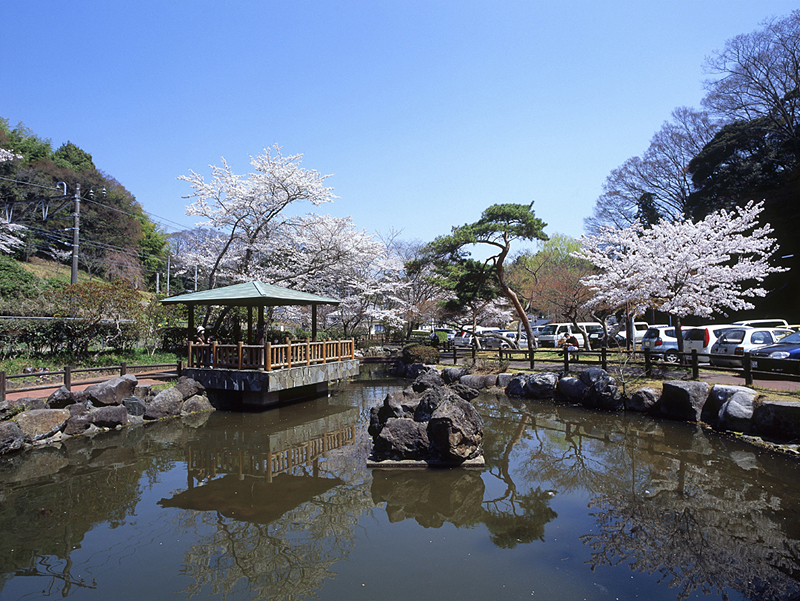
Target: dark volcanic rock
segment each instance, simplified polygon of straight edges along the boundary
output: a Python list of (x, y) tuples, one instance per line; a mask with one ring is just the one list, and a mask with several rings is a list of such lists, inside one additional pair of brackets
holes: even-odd
[(130, 374), (114, 378), (105, 382), (88, 386), (83, 392), (86, 398), (99, 405), (119, 405), (123, 399), (132, 395), (137, 383), (136, 377)]
[(126, 409), (123, 405), (113, 405), (111, 406), (106, 406), (95, 409), (91, 413), (92, 422), (99, 427), (114, 428), (128, 423), (128, 413)]
[(201, 394), (206, 390), (203, 385), (191, 378), (181, 376), (177, 381), (175, 386), (181, 393), (184, 400), (186, 400), (196, 395)]
[(439, 387), (444, 386), (444, 380), (437, 370), (431, 370), (422, 373), (416, 378), (412, 384), (413, 391), (420, 393), (430, 388)]
[(770, 400), (762, 400), (753, 412), (753, 423), (758, 433), (764, 436), (781, 441), (800, 441), (800, 403), (792, 401)]
[(183, 401), (183, 395), (178, 389), (173, 387), (159, 392), (156, 396), (147, 406), (144, 416), (145, 419), (152, 420), (178, 415), (180, 412)]
[(23, 446), (25, 436), (18, 424), (11, 421), (0, 422), (0, 454), (11, 452), (19, 449)]
[(16, 422), (23, 433), (26, 440), (33, 441), (41, 440), (55, 434), (63, 429), (67, 421), (70, 417), (70, 412), (66, 409), (39, 409), (21, 412), (16, 418)]
[(458, 397), (454, 400), (449, 399), (437, 408), (431, 417), (428, 426), (428, 436), (432, 450), (442, 461), (453, 461), (457, 462), (474, 458), (482, 453), (483, 422), (478, 412), (469, 402)]
[(123, 399), (122, 404), (126, 409), (129, 415), (134, 416), (143, 416), (146, 411), (146, 404), (144, 400), (136, 395)]
[(662, 394), (657, 407), (658, 412), (663, 416), (668, 418), (695, 422), (700, 420), (703, 408), (709, 393), (709, 384), (704, 382), (665, 381), (662, 387)]
[(374, 439), (374, 449), (377, 454), (394, 459), (403, 460), (412, 459), (417, 460), (424, 459), (428, 454), (428, 445), (427, 424), (419, 422), (406, 418), (391, 418), (384, 425), (380, 432)]
[(645, 413), (651, 411), (658, 402), (661, 392), (655, 388), (649, 387), (643, 387), (632, 394), (630, 398), (625, 403), (626, 410)]

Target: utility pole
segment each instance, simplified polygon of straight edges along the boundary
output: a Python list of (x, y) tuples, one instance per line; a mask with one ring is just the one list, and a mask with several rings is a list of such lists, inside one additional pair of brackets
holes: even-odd
[(79, 240), (80, 192), (80, 184), (76, 184), (76, 189), (74, 198), (75, 204), (75, 208), (73, 216), (73, 234), (72, 257), (71, 280), (71, 285), (77, 284), (78, 262)]
[(170, 261), (171, 255), (168, 255), (167, 263), (166, 284), (166, 294), (169, 295), (170, 293)]

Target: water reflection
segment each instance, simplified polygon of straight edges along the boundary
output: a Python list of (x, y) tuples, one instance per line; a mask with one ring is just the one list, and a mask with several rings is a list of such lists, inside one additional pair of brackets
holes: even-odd
[(798, 538), (800, 499), (797, 463), (686, 424), (659, 422), (635, 416), (586, 412), (568, 407), (551, 407), (511, 402), (498, 398), (483, 405), (495, 437), (490, 471), (514, 488), (519, 484), (547, 483), (561, 492), (588, 490), (594, 527), (579, 539), (592, 550), (588, 563), (593, 571), (602, 566), (627, 566), (632, 570), (657, 576), (657, 581), (673, 589), (678, 600), (699, 592), (724, 595), (735, 590), (748, 599), (783, 599), (800, 597), (800, 542)]
[[(368, 574), (387, 581), (395, 576), (396, 562), (390, 559), (400, 548), (421, 564), (439, 566), (438, 581), (442, 594), (472, 598), (530, 598), (532, 572), (539, 597), (550, 586), (554, 597), (595, 597), (604, 586), (611, 597), (680, 598), (706, 593), (736, 599), (800, 598), (800, 470), (796, 462), (692, 426), (627, 415), (595, 413), (570, 407), (511, 401), (504, 397), (484, 395), (475, 400), (485, 420), (485, 470), (368, 470), (365, 466), (371, 443), (366, 431), (369, 408), (397, 386), (356, 383), (333, 397), (260, 414), (215, 414), (181, 422), (164, 422), (95, 437), (72, 439), (59, 446), (13, 456), (0, 463), (0, 589), (4, 599), (52, 595), (72, 596), (93, 589), (105, 597), (138, 599), (169, 594), (245, 599), (341, 598), (345, 591), (359, 590)], [(380, 592), (384, 599), (406, 598), (414, 582), (401, 580)], [(505, 574), (503, 594), (491, 587)], [(458, 554), (462, 546), (481, 567)], [(118, 586), (126, 576), (133, 586)]]

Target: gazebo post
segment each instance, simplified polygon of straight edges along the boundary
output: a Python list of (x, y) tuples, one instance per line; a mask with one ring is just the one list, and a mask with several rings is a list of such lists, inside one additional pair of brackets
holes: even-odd
[(263, 345), (266, 340), (266, 330), (264, 321), (265, 309), (263, 305), (258, 305), (258, 330), (259, 335), (261, 335), (263, 339), (256, 342)]
[(311, 340), (315, 342), (317, 341), (317, 304), (311, 304), (312, 318), (312, 335)]
[(251, 304), (247, 306), (248, 311), (247, 318), (248, 316), (247, 325), (247, 344), (252, 346), (253, 342), (253, 308)]
[(194, 332), (195, 331), (194, 308), (195, 308), (193, 304), (187, 304), (188, 314), (188, 324), (187, 341), (192, 341)]

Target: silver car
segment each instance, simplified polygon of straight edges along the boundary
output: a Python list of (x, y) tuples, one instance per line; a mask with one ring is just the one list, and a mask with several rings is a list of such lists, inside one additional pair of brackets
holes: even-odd
[(755, 328), (743, 327), (726, 331), (712, 347), (710, 361), (713, 366), (742, 367), (744, 355), (752, 350), (775, 343), (792, 333), (792, 330), (784, 328)]
[[(671, 326), (662, 325), (660, 326), (651, 326), (647, 331), (642, 339), (642, 349), (650, 349), (652, 357), (657, 360), (662, 358), (665, 362), (672, 363), (677, 363), (679, 360), (678, 341), (676, 337), (675, 327)], [(683, 327), (682, 332), (684, 336), (694, 328), (688, 327)]]

